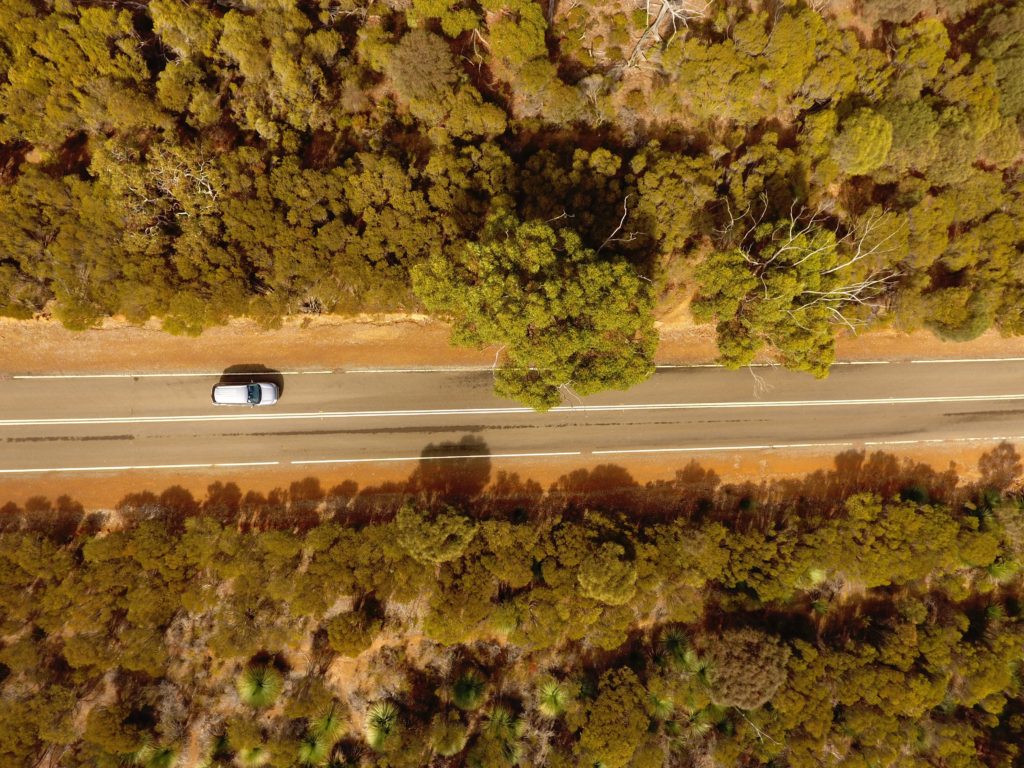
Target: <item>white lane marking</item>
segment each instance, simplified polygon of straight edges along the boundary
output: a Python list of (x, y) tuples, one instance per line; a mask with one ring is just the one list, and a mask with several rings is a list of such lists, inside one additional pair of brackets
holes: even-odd
[(14, 474), (60, 472), (93, 472), (139, 470), (185, 469), (202, 468), (213, 468), (269, 466), (279, 465), (280, 461), (264, 461), (262, 462), (194, 463), (154, 465), (134, 465), (39, 468), (0, 469), (0, 474)]
[[(294, 412), (282, 413), (200, 414), (176, 416), (91, 417), (38, 419), (0, 419), (0, 426), (83, 425), (203, 422), (259, 420), (339, 419), (354, 418), (400, 418), (467, 415), (484, 416), (531, 414), (541, 415), (529, 408), (510, 406), (490, 408), (436, 409), (381, 411)], [(998, 395), (930, 396), (831, 400), (745, 401), (631, 404), (605, 405), (563, 406), (553, 408), (548, 412), (561, 414), (666, 410), (747, 409), (883, 405), (1024, 401), (1024, 393)]]
[(256, 377), (262, 375), (318, 375), (333, 374), (334, 370), (311, 370), (307, 371), (267, 371), (226, 373), (222, 371), (211, 372), (145, 373), (105, 373), (83, 374), (33, 374), (13, 375), (8, 378), (22, 380), (73, 379), (106, 379), (129, 378), (172, 378), (195, 377)]
[(721, 452), (726, 451), (770, 450), (804, 448), (845, 447), (854, 447), (859, 444), (866, 446), (876, 446), (971, 442), (1024, 441), (1024, 436), (991, 436), (981, 437), (946, 438), (919, 440), (888, 440), (853, 442), (794, 443), (784, 444), (742, 445), (697, 447), (654, 448), (642, 449), (613, 449), (592, 451), (592, 455), (610, 455), (633, 454)]
[(1010, 362), (1019, 362), (1024, 361), (1024, 357), (1004, 357), (1002, 358), (985, 358), (963, 359), (929, 359), (911, 360), (911, 364), (941, 364), (964, 363), (987, 363)]
[[(70, 467), (0, 469), (0, 474), (34, 474), (52, 472), (93, 472), (139, 470), (157, 470), (211, 468), (228, 468), (274, 466), (281, 465), (281, 461), (264, 461), (258, 462), (189, 463), (181, 464)], [(563, 451), (559, 452), (513, 453), (466, 455), (387, 457), (373, 458), (302, 460), (295, 460), (288, 462), (292, 465), (348, 464), (369, 463), (458, 460), (463, 459), (489, 459), (582, 456), (582, 451)]]
[(476, 372), (491, 371), (495, 369), (493, 365), (476, 365), (470, 366), (432, 367), (427, 366), (423, 367), (397, 368), (356, 368), (344, 369), (344, 373), (359, 374), (415, 373), (438, 373), (461, 372)]
[(623, 449), (599, 450), (591, 451), (595, 455), (632, 454), (663, 453), (689, 453), (706, 451), (710, 452), (756, 450), (769, 450), (826, 447), (850, 447), (856, 444), (852, 442), (832, 442), (828, 443), (802, 443), (780, 444), (746, 445), (699, 447), (661, 448), (643, 449)]
[[(654, 367), (659, 370), (664, 369), (714, 368), (725, 368), (724, 365), (716, 363), (685, 363), (683, 364), (659, 364)], [(856, 360), (854, 361), (833, 361), (832, 366), (861, 365), (886, 365), (899, 361), (879, 360), (866, 360), (862, 361)], [(752, 363), (737, 369), (748, 368), (777, 368), (784, 370), (781, 366), (775, 363)]]
[(421, 461), (431, 460), (435, 461), (469, 459), (521, 458), (534, 457), (546, 457), (577, 456), (582, 455), (582, 451), (564, 451), (562, 452), (510, 453), (494, 454), (464, 455), (430, 456), (418, 456), (371, 458), (323, 459), (313, 460), (294, 460), (289, 463), (293, 465), (326, 464), (346, 464), (386, 462)]
[[(222, 371), (204, 372), (109, 373), (55, 374), (13, 374), (6, 378), (21, 380), (76, 379), (157, 378), (232, 376), (254, 375), (246, 372), (226, 374)], [(392, 368), (364, 368), (278, 371), (272, 372), (281, 375), (329, 375), (339, 373), (365, 374), (479, 372), (495, 370), (493, 365)], [(911, 364), (936, 364), (1024, 362), (1024, 357), (1004, 357), (1000, 358), (963, 358), (910, 360)], [(719, 363), (688, 363), (684, 364), (659, 364), (654, 367), (658, 370), (700, 368), (725, 368)], [(882, 365), (897, 364), (903, 361), (885, 360), (841, 360), (832, 362), (832, 366)], [(782, 368), (774, 363), (755, 363), (743, 367), (760, 368)]]
[[(281, 465), (279, 461), (257, 462), (194, 463), (186, 464), (102, 466), (0, 469), (0, 474), (34, 474), (56, 472), (105, 472), (116, 471), (252, 467)], [(838, 447), (856, 447), (857, 442), (824, 442), (820, 443), (802, 443), (635, 449), (608, 449), (591, 451), (590, 455), (615, 455), (669, 453), (686, 453)], [(292, 466), (309, 465), (377, 463), (434, 460), (482, 459), (581, 456), (581, 451), (517, 453), (437, 456), (420, 456), (308, 460), (293, 460), (289, 462)], [(938, 439), (874, 441), (865, 441), (859, 444), (867, 446), (905, 445), (969, 442), (1024, 441), (1024, 436), (990, 436)]]

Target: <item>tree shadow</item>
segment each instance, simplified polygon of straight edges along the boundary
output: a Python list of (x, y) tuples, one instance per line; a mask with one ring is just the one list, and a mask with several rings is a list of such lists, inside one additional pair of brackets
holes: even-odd
[(473, 434), (466, 434), (458, 442), (431, 443), (422, 450), (420, 462), (408, 480), (409, 492), (424, 496), (427, 501), (437, 500), (453, 506), (466, 507), (484, 491), (490, 480), (491, 464), (489, 447), (483, 439)]
[(980, 487), (1003, 492), (1015, 485), (1024, 471), (1020, 455), (1012, 444), (1003, 441), (997, 447), (985, 453), (979, 458), (978, 467), (981, 477), (979, 483)]
[(267, 382), (272, 383), (278, 388), (279, 397), (284, 396), (284, 377), (280, 371), (268, 367), (262, 364), (250, 363), (246, 364), (235, 364), (223, 370), (218, 384), (237, 384), (255, 382)]
[(625, 468), (612, 464), (604, 464), (590, 469), (579, 469), (562, 476), (553, 483), (548, 492), (552, 501), (568, 510), (579, 511), (586, 509), (596, 509), (610, 511), (635, 508), (637, 501), (637, 496), (643, 489)]
[(426, 508), (439, 504), (453, 506), (473, 516), (521, 522), (549, 515), (577, 517), (590, 510), (625, 515), (640, 524), (680, 519), (695, 522), (714, 518), (732, 531), (767, 530), (779, 525), (814, 527), (824, 519), (841, 514), (849, 496), (865, 492), (918, 503), (961, 504), (968, 512), (981, 503), (991, 505), (1021, 482), (1024, 466), (1015, 446), (1003, 442), (978, 459), (979, 482), (963, 484), (953, 464), (940, 471), (920, 461), (883, 452), (845, 451), (835, 456), (832, 469), (814, 471), (800, 478), (724, 483), (715, 471), (691, 459), (672, 479), (639, 483), (626, 468), (610, 463), (561, 475), (546, 491), (538, 482), (501, 470), (492, 477), (489, 446), (478, 436), (469, 433), (457, 441), (428, 444), (407, 480), (389, 481), (362, 488), (350, 479), (325, 489), (320, 478), (309, 476), (268, 492), (244, 491), (237, 482), (213, 482), (199, 500), (183, 486), (173, 485), (158, 493), (149, 490), (127, 494), (115, 506), (115, 518), (104, 512), (90, 512), (68, 495), (52, 501), (42, 496), (32, 497), (22, 506), (12, 503), (0, 506), (0, 531), (32, 530), (62, 541), (97, 532), (109, 524), (131, 526), (146, 520), (160, 520), (172, 528), (180, 528), (188, 517), (202, 515), (243, 531), (271, 529), (305, 531), (327, 520), (356, 528), (390, 518), (412, 497)]

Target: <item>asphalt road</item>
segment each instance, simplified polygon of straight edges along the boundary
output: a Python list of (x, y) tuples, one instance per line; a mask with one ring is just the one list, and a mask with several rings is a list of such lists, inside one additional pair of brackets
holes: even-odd
[(921, 362), (839, 365), (826, 381), (767, 367), (733, 372), (713, 367), (662, 368), (651, 380), (627, 392), (605, 393), (541, 415), (493, 397), (489, 370), (280, 372), (283, 394), (278, 405), (259, 409), (211, 406), (210, 388), (225, 377), (213, 374), (38, 378), (9, 375), (0, 380), (0, 476), (26, 475), (46, 471), (80, 472), (209, 466), (296, 466), (418, 460), (425, 454), (435, 457), (489, 455), (495, 458), (574, 456), (608, 459), (634, 454), (675, 453), (685, 456), (724, 450), (810, 447), (835, 448), (1001, 439), (1024, 440), (1024, 358), (993, 361)]

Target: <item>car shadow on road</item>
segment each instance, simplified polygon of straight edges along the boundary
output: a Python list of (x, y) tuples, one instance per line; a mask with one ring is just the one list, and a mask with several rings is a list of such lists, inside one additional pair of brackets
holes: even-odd
[(233, 365), (225, 369), (222, 373), (218, 384), (240, 384), (252, 382), (266, 382), (273, 383), (278, 389), (279, 397), (284, 396), (284, 378), (281, 372), (261, 364), (249, 363)]

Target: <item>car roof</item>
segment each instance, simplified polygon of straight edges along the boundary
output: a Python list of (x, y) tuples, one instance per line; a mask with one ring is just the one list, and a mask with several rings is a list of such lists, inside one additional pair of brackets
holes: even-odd
[(213, 394), (213, 398), (214, 402), (228, 404), (248, 404), (248, 384), (219, 384), (214, 387)]

